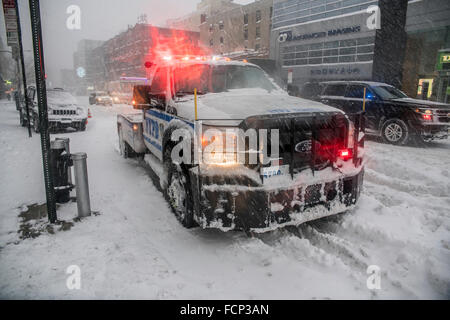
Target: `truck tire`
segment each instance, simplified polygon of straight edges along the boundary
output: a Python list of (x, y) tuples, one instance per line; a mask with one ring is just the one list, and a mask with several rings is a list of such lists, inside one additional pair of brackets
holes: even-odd
[(409, 138), (409, 129), (407, 125), (403, 120), (399, 119), (390, 119), (385, 121), (382, 127), (381, 134), (384, 142), (395, 145), (405, 145)]
[(165, 159), (167, 159), (167, 185), (164, 191), (165, 196), (173, 212), (180, 223), (186, 228), (191, 228), (196, 226), (194, 218), (194, 208), (192, 188), (187, 170), (184, 166), (172, 163), (170, 155), (171, 150), (167, 149), (165, 153)]

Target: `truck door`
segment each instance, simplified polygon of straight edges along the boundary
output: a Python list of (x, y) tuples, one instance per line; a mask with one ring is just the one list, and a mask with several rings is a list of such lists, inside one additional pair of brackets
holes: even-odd
[(162, 67), (157, 69), (151, 83), (150, 92), (150, 108), (145, 111), (143, 129), (144, 137), (144, 141), (148, 149), (157, 157), (162, 161), (163, 159), (163, 136), (164, 130), (169, 122), (174, 118), (165, 111), (170, 91), (169, 84), (169, 67)]

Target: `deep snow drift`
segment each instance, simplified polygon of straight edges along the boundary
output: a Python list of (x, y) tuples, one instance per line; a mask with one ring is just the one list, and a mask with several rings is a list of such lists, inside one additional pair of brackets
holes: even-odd
[[(367, 143), (367, 163), (364, 190), (356, 209), (336, 218), (272, 232), (249, 238), (240, 232), (225, 233), (213, 230), (185, 229), (179, 224), (152, 180), (147, 167), (133, 159), (123, 159), (119, 156), (115, 123), (117, 112), (131, 107), (127, 106), (102, 107), (90, 106), (93, 116), (86, 131), (56, 135), (70, 137), (72, 152), (87, 152), (92, 209), (100, 213), (76, 223), (69, 231), (43, 232), (38, 238), (21, 240), (18, 235), (21, 208), (26, 205), (45, 202), (39, 135), (28, 138), (26, 130), (19, 126), (19, 116), (12, 103), (0, 101), (0, 298), (74, 298), (223, 299), (258, 299), (343, 298), (347, 299), (388, 298), (450, 298), (450, 141), (433, 143), (428, 148), (396, 147), (371, 141)], [(66, 270), (72, 264), (81, 268), (81, 290), (69, 290), (66, 285)], [(381, 290), (369, 290), (366, 285), (367, 277), (366, 270), (370, 264), (381, 268)], [(77, 214), (75, 202), (59, 207), (58, 218), (71, 221)], [(79, 101), (87, 106), (87, 96)], [(45, 225), (45, 218), (38, 223)]]

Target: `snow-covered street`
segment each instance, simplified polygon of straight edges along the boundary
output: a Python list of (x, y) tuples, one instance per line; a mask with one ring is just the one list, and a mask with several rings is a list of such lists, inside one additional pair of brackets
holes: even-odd
[[(183, 228), (171, 212), (162, 194), (156, 187), (146, 166), (134, 159), (124, 159), (119, 155), (116, 122), (116, 113), (132, 107), (124, 105), (110, 107), (90, 106), (93, 117), (89, 122), (86, 131), (54, 135), (70, 137), (71, 152), (86, 152), (88, 156), (89, 183), (92, 209), (99, 213), (76, 223), (67, 231), (43, 232), (36, 238), (20, 239), (21, 212), (28, 205), (45, 202), (40, 141), (38, 133), (29, 140), (27, 130), (19, 125), (19, 115), (13, 103), (2, 100), (0, 106), (0, 298), (101, 299), (413, 299), (450, 299), (450, 141), (432, 143), (425, 148), (391, 146), (371, 140), (367, 142), (367, 161), (363, 193), (355, 209), (332, 219), (305, 224), (297, 228), (282, 229), (250, 238), (243, 233)], [(66, 285), (67, 267), (77, 265), (81, 270), (81, 290), (69, 290)], [(370, 290), (367, 286), (367, 268), (374, 265), (381, 269), (381, 289)], [(76, 202), (59, 206), (58, 218), (71, 222), (77, 215)], [(88, 97), (79, 97), (80, 103), (88, 107)]]

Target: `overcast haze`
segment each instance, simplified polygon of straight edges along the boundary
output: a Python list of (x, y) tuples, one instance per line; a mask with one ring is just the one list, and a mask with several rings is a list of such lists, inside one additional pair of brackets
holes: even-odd
[[(146, 14), (148, 23), (159, 26), (164, 26), (167, 19), (179, 17), (194, 11), (200, 0), (118, 0), (41, 0), (41, 7), (45, 62), (48, 79), (54, 85), (59, 85), (60, 69), (73, 67), (73, 53), (79, 40), (83, 39), (106, 40), (126, 29), (128, 25), (134, 25), (139, 15)], [(21, 21), (23, 32), (24, 50), (30, 50), (32, 46), (30, 32), (28, 1), (19, 0)], [(65, 12), (70, 5), (78, 5), (81, 10), (81, 30), (70, 30), (66, 28), (66, 21), (69, 15)], [(5, 44), (6, 40), (3, 11), (0, 9), (0, 36)], [(236, 3), (245, 4), (252, 2), (252, 0), (235, 0)], [(25, 55), (31, 55), (27, 51)]]

